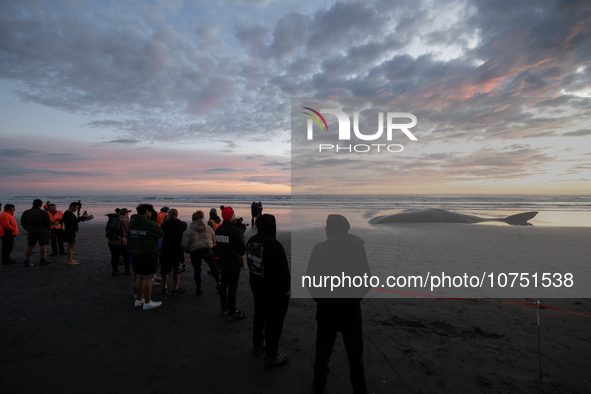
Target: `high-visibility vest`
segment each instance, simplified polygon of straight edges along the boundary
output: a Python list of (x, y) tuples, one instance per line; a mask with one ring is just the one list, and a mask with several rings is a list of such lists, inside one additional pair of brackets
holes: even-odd
[(157, 218), (157, 223), (159, 227), (162, 225), (164, 217), (168, 215), (168, 213), (164, 212), (159, 212)]
[[(221, 224), (222, 223), (217, 223), (214, 221), (210, 219), (209, 221), (212, 225), (212, 227), (215, 235), (215, 231)], [(214, 239), (214, 245), (212, 246), (216, 246), (217, 244)], [(213, 257), (216, 259), (218, 259), (218, 257)]]
[(212, 225), (213, 230), (215, 233), (215, 231), (221, 224), (222, 223), (217, 223), (214, 221), (210, 219), (209, 221)]
[(56, 223), (57, 221), (62, 219), (62, 212), (57, 210), (55, 214), (51, 214), (51, 212), (48, 212), (51, 220), (52, 225), (52, 229), (61, 229), (63, 225), (63, 223)]

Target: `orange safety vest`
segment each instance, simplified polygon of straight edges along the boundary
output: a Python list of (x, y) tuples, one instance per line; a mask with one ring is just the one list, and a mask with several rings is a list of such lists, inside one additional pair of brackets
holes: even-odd
[[(211, 222), (213, 229), (215, 235), (215, 231), (221, 224), (222, 223), (217, 223), (214, 221), (210, 219), (209, 222)], [(217, 244), (214, 240), (214, 245), (212, 246), (216, 246)], [(215, 257), (213, 258), (218, 259), (218, 257)]]
[(160, 228), (162, 224), (164, 220), (163, 221), (164, 216), (166, 216), (169, 214), (164, 212), (159, 212), (157, 218), (157, 223)]
[(214, 221), (210, 219), (209, 221), (212, 225), (213, 230), (215, 233), (215, 231), (221, 224), (222, 223), (217, 223)]
[(57, 221), (62, 219), (62, 212), (60, 211), (56, 211), (56, 213), (52, 215), (51, 212), (48, 212), (51, 220), (52, 225), (52, 229), (61, 229), (63, 225), (63, 223), (56, 223)]

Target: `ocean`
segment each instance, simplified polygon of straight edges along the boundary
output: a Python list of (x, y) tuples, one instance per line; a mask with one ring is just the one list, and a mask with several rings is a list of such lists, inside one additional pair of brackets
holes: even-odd
[[(232, 206), (238, 217), (243, 217), (245, 222), (250, 222), (250, 206), (253, 201), (262, 202), (264, 209), (263, 213), (274, 214), (277, 218), (278, 230), (288, 230), (313, 226), (323, 226), (327, 215), (331, 213), (341, 213), (350, 218), (352, 225), (362, 227), (371, 226), (367, 223), (372, 217), (394, 213), (407, 209), (438, 208), (460, 213), (492, 218), (505, 216), (526, 211), (537, 211), (541, 212), (529, 222), (535, 226), (562, 226), (591, 227), (591, 195), (565, 196), (533, 195), (310, 195), (303, 196), (277, 195), (172, 195), (168, 196), (154, 195), (102, 195), (89, 196), (73, 195), (7, 196), (0, 196), (0, 202), (16, 204), (15, 216), (19, 216), (25, 210), (30, 208), (32, 201), (36, 198), (57, 204), (59, 210), (66, 210), (70, 202), (80, 200), (83, 205), (82, 210), (94, 215), (96, 220), (106, 220), (105, 215), (123, 207), (133, 210), (139, 203), (151, 203), (158, 210), (163, 206), (178, 209), (182, 220), (189, 221), (192, 213), (197, 210), (203, 210), (208, 217), (209, 208), (216, 208), (219, 216), (219, 205)], [(500, 225), (494, 222), (483, 225)], [(296, 215), (293, 221), (291, 215)]]

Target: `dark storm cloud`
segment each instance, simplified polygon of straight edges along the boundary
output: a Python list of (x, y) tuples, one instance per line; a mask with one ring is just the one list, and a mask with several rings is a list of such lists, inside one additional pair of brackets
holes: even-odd
[[(437, 3), (417, 1), (336, 2), (327, 9), (287, 14), (264, 26), (242, 19), (226, 24), (211, 22), (187, 22), (182, 29), (170, 23), (168, 16), (181, 16), (184, 9), (142, 3), (8, 2), (0, 3), (0, 78), (6, 80), (23, 101), (104, 118), (86, 126), (111, 130), (120, 140), (197, 141), (205, 137), (214, 141), (276, 140), (278, 133), (289, 131), (289, 102), (291, 96), (548, 96), (567, 95), (590, 86), (591, 72), (588, 64), (591, 57), (591, 1), (501, 1), (477, 0)], [(539, 104), (550, 108), (560, 104), (560, 96)], [(499, 136), (510, 137), (508, 131), (496, 130)]]

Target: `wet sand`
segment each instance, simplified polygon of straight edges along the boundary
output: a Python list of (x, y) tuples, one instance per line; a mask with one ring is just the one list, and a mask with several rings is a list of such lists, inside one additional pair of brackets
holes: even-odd
[[(81, 223), (80, 239), (75, 249), (75, 256), (82, 264), (72, 267), (66, 265), (65, 256), (52, 258), (53, 264), (38, 266), (38, 254), (32, 257), (33, 266), (25, 268), (20, 264), (0, 267), (1, 282), (0, 295), (0, 392), (5, 393), (61, 392), (66, 393), (167, 393), (171, 392), (236, 393), (310, 393), (313, 374), (315, 331), (315, 302), (308, 299), (291, 299), (279, 348), (290, 356), (290, 364), (274, 370), (264, 370), (262, 357), (251, 357), (251, 330), (253, 307), (246, 270), (240, 277), (237, 306), (249, 316), (243, 321), (229, 322), (219, 316), (219, 301), (212, 278), (204, 277), (202, 297), (196, 296), (192, 265), (181, 277), (181, 285), (187, 292), (179, 296), (161, 295), (159, 286), (154, 288), (154, 299), (164, 301), (160, 308), (148, 311), (133, 308), (133, 276), (111, 277), (110, 257), (101, 222)], [(495, 299), (488, 303), (441, 299), (369, 299), (363, 301), (366, 379), (370, 393), (494, 393), (585, 393), (591, 391), (591, 317), (547, 309), (541, 310), (542, 383), (539, 377), (538, 354), (538, 330), (535, 307), (497, 303), (496, 301), (529, 302), (523, 299), (505, 300)], [(335, 346), (326, 393), (351, 393), (346, 356), (340, 336)], [(589, 299), (543, 299), (542, 304), (591, 316)], [(17, 237), (14, 256), (22, 262), (26, 236)], [(278, 238), (290, 251), (290, 232), (279, 232)]]

